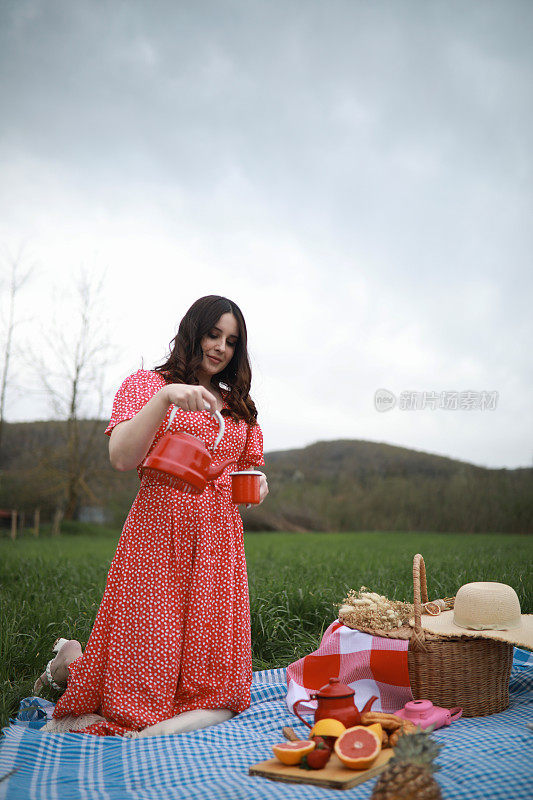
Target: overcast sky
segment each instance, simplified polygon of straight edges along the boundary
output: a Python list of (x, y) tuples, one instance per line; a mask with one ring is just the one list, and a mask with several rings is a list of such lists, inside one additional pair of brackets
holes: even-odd
[[(17, 297), (18, 328), (5, 416), (10, 421), (49, 417), (52, 412), (27, 359), (37, 361), (54, 321), (74, 340), (78, 315), (67, 294), (80, 267), (106, 278), (100, 310), (111, 351), (104, 416), (122, 379), (141, 365), (159, 364), (184, 312), (197, 297), (215, 292), (239, 303), (247, 320), (254, 377), (253, 388), (268, 451), (339, 438), (370, 439), (441, 454), (487, 466), (530, 466), (533, 460), (532, 303), (532, 75), (533, 5), (529, 0), (389, 0), (149, 0), (1, 0), (0, 247), (14, 252), (22, 245), (37, 269)], [(495, 409), (472, 409), (400, 408), (401, 392), (499, 392)], [(394, 392), (398, 404), (384, 413), (375, 409), (374, 394), (381, 388)], [(2, 264), (2, 317), (7, 315), (6, 257)]]

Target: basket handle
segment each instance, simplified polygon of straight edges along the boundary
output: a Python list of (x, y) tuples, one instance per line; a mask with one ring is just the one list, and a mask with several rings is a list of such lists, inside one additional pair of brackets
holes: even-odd
[(415, 554), (413, 562), (413, 589), (414, 603), (415, 625), (411, 640), (414, 649), (425, 650), (425, 635), (421, 624), (422, 604), (429, 601), (427, 590), (426, 573), (424, 560), (421, 554)]

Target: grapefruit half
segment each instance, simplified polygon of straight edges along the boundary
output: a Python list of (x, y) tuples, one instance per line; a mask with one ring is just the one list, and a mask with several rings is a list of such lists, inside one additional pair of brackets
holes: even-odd
[(347, 729), (336, 741), (334, 748), (338, 757), (347, 768), (358, 770), (363, 770), (369, 768), (373, 763), (381, 751), (381, 738), (375, 731), (363, 726), (355, 726)]
[(312, 751), (315, 747), (315, 742), (307, 740), (295, 740), (273, 745), (272, 749), (276, 758), (284, 764), (292, 766), (298, 764), (301, 760), (303, 756)]

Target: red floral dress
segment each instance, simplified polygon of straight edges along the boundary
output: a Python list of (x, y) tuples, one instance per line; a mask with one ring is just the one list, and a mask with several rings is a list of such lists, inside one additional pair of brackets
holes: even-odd
[[(231, 498), (231, 471), (264, 464), (261, 427), (225, 417), (225, 433), (213, 456), (213, 465), (232, 457), (238, 465), (229, 467), (199, 495), (187, 494), (144, 477), (127, 519), (109, 572), (105, 592), (84, 654), (70, 664), (68, 686), (54, 710), (54, 717), (99, 713), (107, 721), (85, 728), (85, 732), (103, 735), (137, 731), (188, 710), (226, 708), (238, 713), (249, 707), (251, 675), (250, 613), (241, 517)], [(120, 422), (132, 418), (166, 382), (158, 373), (141, 370), (125, 380), (116, 395), (107, 434)], [(206, 412), (185, 412), (179, 408), (170, 429), (199, 436), (211, 450), (218, 430), (218, 422)], [(165, 432), (171, 407), (153, 439), (151, 450)]]

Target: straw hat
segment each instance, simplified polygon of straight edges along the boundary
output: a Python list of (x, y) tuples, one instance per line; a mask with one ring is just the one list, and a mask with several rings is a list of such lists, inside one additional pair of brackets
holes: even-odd
[(468, 637), (492, 639), (533, 650), (533, 614), (522, 615), (519, 600), (513, 588), (505, 584), (494, 582), (476, 582), (463, 585), (457, 593), (453, 610), (443, 612), (436, 616), (423, 614), (421, 619), (424, 630), (446, 637)]

